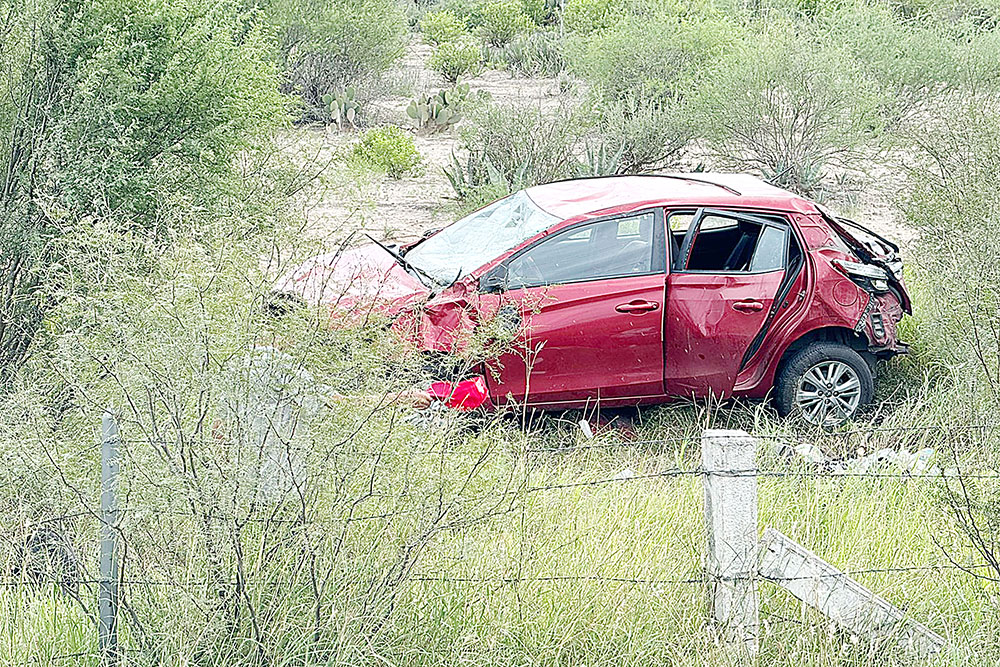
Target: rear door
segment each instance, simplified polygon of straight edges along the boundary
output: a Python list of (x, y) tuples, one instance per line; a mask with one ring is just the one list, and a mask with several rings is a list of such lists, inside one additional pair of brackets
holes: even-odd
[(580, 404), (592, 399), (631, 398), (663, 395), (662, 331), (666, 254), (662, 211), (657, 210), (623, 215), (573, 226), (538, 242), (505, 262), (506, 286), (500, 298), (502, 308), (520, 324), (513, 350), (504, 354), (492, 366), (489, 380), (492, 397), (501, 404), (511, 400), (549, 406)]
[(664, 348), (665, 356), (664, 384), (667, 394), (681, 396), (709, 396), (726, 397), (731, 395), (736, 378), (755, 339), (769, 320), (775, 297), (785, 278), (789, 255), (790, 226), (779, 216), (764, 217), (710, 209), (699, 209), (695, 211), (677, 211), (667, 214), (674, 249), (671, 270), (667, 280), (667, 299)]

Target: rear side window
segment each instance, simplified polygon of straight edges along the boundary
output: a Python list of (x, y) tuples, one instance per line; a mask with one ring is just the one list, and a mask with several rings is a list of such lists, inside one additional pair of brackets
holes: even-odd
[(559, 233), (538, 243), (511, 260), (508, 265), (507, 288), (511, 289), (641, 275), (663, 270), (665, 263), (662, 230), (657, 234), (657, 215), (651, 211), (638, 214), (591, 223)]
[(761, 272), (778, 270), (784, 267), (787, 247), (787, 230), (782, 228), (768, 226), (764, 226), (759, 235), (749, 266), (749, 272)]
[(729, 215), (707, 212), (694, 222), (698, 226), (693, 232), (689, 247), (677, 263), (685, 265), (682, 270), (712, 272), (750, 272), (757, 273), (781, 270), (786, 266), (789, 244), (789, 232), (786, 225), (756, 216)]

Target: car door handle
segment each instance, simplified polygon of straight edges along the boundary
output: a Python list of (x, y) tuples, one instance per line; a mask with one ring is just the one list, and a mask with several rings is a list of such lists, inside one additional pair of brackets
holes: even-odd
[(755, 300), (746, 300), (734, 302), (732, 306), (734, 310), (737, 310), (743, 312), (757, 312), (764, 309), (764, 305), (762, 302)]
[(659, 309), (659, 304), (655, 302), (650, 302), (643, 300), (633, 300), (632, 302), (616, 305), (615, 311), (622, 313), (639, 313), (653, 311)]

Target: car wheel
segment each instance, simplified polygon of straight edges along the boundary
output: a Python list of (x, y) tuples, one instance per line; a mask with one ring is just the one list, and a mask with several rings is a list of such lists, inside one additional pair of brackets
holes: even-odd
[(861, 407), (869, 402), (873, 395), (873, 380), (871, 368), (858, 352), (844, 345), (833, 343), (814, 343), (795, 353), (783, 366), (776, 381), (775, 394), (778, 411), (783, 416), (794, 414), (800, 415), (805, 421), (820, 427), (833, 427), (852, 419)]

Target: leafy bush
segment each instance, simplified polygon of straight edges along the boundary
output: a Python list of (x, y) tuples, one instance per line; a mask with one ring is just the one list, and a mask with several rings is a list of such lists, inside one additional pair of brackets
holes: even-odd
[(613, 0), (565, 0), (563, 7), (563, 21), (566, 28), (571, 31), (586, 35), (598, 30), (604, 30), (623, 18), (623, 9), (620, 3)]
[(556, 18), (556, 14), (561, 0), (523, 0), (522, 5), (525, 13), (534, 24), (541, 25), (550, 24), (554, 22)]
[(687, 114), (676, 104), (657, 104), (636, 96), (628, 96), (622, 100), (613, 100), (601, 111), (600, 132), (606, 145), (620, 147), (618, 173), (634, 174), (652, 172), (679, 166), (684, 149), (695, 136), (696, 130)]
[(525, 12), (523, 4), (517, 0), (490, 0), (483, 7), (483, 18), (478, 30), (479, 34), (485, 43), (497, 47), (506, 45), (517, 36), (530, 30), (531, 26), (531, 21)]
[(719, 19), (700, 19), (680, 20), (669, 18), (629, 17), (611, 28), (585, 37), (578, 37), (567, 42), (567, 58), (571, 70), (589, 82), (605, 97), (618, 98), (638, 94), (655, 101), (673, 100), (692, 87), (692, 75), (719, 56), (739, 32), (737, 27)]
[(452, 83), (457, 82), (460, 77), (478, 71), (481, 61), (481, 55), (479, 47), (470, 40), (460, 39), (440, 44), (433, 52), (429, 62), (430, 67)]
[(940, 100), (931, 117), (912, 122), (901, 139), (908, 147), (907, 163), (908, 187), (902, 189), (901, 203), (907, 222), (921, 232), (916, 248), (920, 259), (915, 264), (917, 282), (929, 293), (920, 303), (921, 338), (931, 343), (933, 354), (963, 390), (1000, 405), (1000, 311), (1000, 246), (996, 241), (996, 231), (1000, 226), (1000, 190), (996, 186), (996, 176), (1000, 171), (1000, 96), (994, 93), (969, 96), (965, 101)]
[(881, 90), (880, 111), (887, 122), (895, 123), (907, 116), (923, 113), (925, 102), (937, 95), (962, 84), (969, 77), (976, 76), (977, 68), (965, 57), (968, 46), (960, 43), (942, 25), (927, 22), (903, 21), (888, 7), (847, 5), (839, 10), (827, 13), (817, 19), (815, 39), (820, 43), (840, 45), (866, 74), (878, 82)]
[(371, 81), (383, 73), (402, 56), (409, 33), (405, 15), (397, 0), (339, 0), (332, 2), (317, 0), (276, 0), (269, 12), (270, 20), (280, 33), (279, 63), (286, 75), (282, 90), (300, 96), (305, 104), (307, 118), (323, 118), (322, 95), (346, 89), (350, 85), (354, 85), (362, 96)]
[[(249, 195), (236, 163), (241, 155), (252, 161), (258, 150), (270, 148), (270, 134), (286, 117), (286, 100), (279, 94), (267, 44), (245, 25), (233, 3), (204, 1), (180, 4), (164, 0), (135, 4), (119, 0), (83, 3), (71, 12), (56, 4), (16, 2), (3, 13), (13, 20), (0, 29), (0, 86), (0, 168), (5, 184), (0, 190), (0, 298), (0, 384), (25, 361), (46, 318), (63, 303), (81, 299), (108, 280), (103, 273), (122, 256), (134, 257), (134, 273), (140, 276), (178, 235), (251, 206), (260, 199)], [(260, 220), (243, 210), (241, 225), (249, 236)]]
[(425, 40), (436, 45), (453, 40), (467, 33), (465, 23), (449, 10), (444, 10), (433, 12), (428, 12), (420, 19), (419, 26)]
[(582, 35), (609, 29), (622, 21), (637, 18), (654, 23), (664, 23), (700, 17), (713, 17), (719, 14), (712, 0), (562, 0), (562, 17), (564, 26), (568, 31)]
[(556, 31), (544, 30), (516, 36), (510, 43), (500, 47), (491, 47), (487, 45), (488, 60), (491, 64), (504, 66), (512, 73), (525, 76), (540, 75), (554, 76), (565, 69), (565, 59), (562, 52), (562, 40)]
[(455, 158), (448, 174), (456, 193), (463, 198), (474, 197), (485, 187), (493, 198), (525, 187), (572, 176), (576, 165), (575, 151), (580, 139), (580, 124), (576, 111), (567, 109), (557, 115), (549, 115), (538, 109), (512, 104), (489, 103), (469, 113), (468, 124), (462, 134), (462, 147), (468, 154), (464, 162)]
[(414, 171), (419, 164), (421, 157), (415, 146), (412, 136), (397, 126), (390, 125), (367, 130), (352, 151), (353, 157), (366, 165), (383, 172), (396, 179)]
[(808, 195), (823, 191), (834, 171), (862, 169), (868, 159), (860, 150), (880, 133), (878, 84), (868, 77), (843, 50), (815, 44), (788, 28), (780, 27), (763, 30), (717, 63), (710, 76), (706, 76), (691, 99), (694, 114), (713, 156), (723, 168), (757, 172), (769, 181)]

